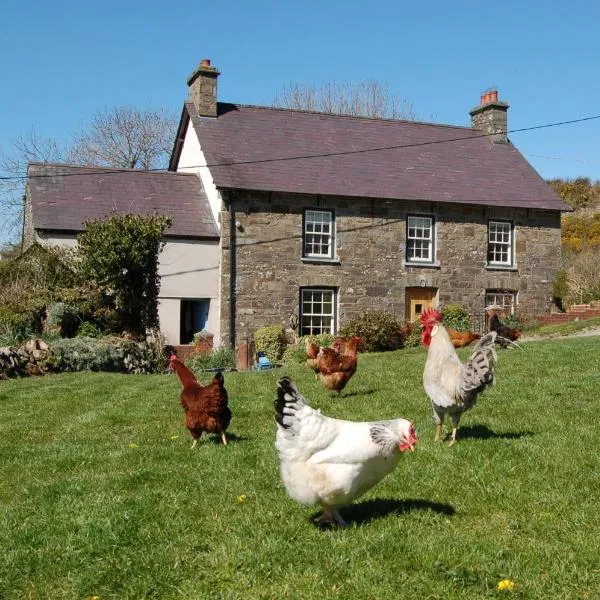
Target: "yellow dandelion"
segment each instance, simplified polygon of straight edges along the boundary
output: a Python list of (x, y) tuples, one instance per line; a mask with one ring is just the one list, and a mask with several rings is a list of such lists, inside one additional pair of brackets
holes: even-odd
[(503, 579), (498, 582), (497, 586), (497, 590), (500, 591), (512, 591), (515, 587), (515, 582), (509, 579)]
[(175, 434), (170, 436), (170, 440), (174, 440), (178, 439), (179, 435), (177, 434)]
[(247, 498), (248, 497), (244, 494), (243, 494), (239, 496), (238, 495), (237, 501), (238, 503), (242, 503), (246, 502)]
[(136, 448), (139, 446), (135, 443), (133, 442), (129, 444), (129, 448)]

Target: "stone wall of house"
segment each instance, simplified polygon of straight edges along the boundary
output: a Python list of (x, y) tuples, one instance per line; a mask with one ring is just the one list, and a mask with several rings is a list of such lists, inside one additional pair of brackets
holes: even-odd
[[(522, 316), (544, 313), (550, 308), (552, 283), (560, 266), (560, 214), (555, 212), (420, 202), (394, 201), (251, 192), (244, 192), (229, 201), (230, 211), (222, 211), (221, 343), (232, 345), (249, 339), (258, 327), (279, 324), (287, 328), (299, 318), (299, 288), (303, 286), (332, 286), (338, 288), (338, 325), (342, 326), (352, 318), (372, 310), (383, 310), (405, 319), (406, 287), (436, 288), (438, 304), (459, 303), (475, 314), (483, 314), (486, 290), (519, 291), (517, 313)], [(322, 208), (335, 210), (337, 261), (329, 263), (302, 261), (302, 215), (305, 208)], [(406, 216), (410, 214), (434, 215), (436, 222), (436, 265), (430, 268), (404, 265)], [(486, 267), (488, 219), (512, 220), (515, 225), (516, 266), (511, 270), (496, 270)], [(230, 333), (235, 322), (235, 338)]]

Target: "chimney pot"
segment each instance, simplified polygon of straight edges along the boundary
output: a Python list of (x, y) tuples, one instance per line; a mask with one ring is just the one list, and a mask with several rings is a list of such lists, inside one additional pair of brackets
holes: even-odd
[(485, 104), (485, 100), (486, 96), (485, 93), (482, 93), (480, 96), (480, 105), (481, 105)]
[(209, 59), (202, 59), (200, 65), (203, 67), (209, 67), (211, 64), (211, 60)]
[(496, 90), (492, 90), (490, 93), (490, 97), (489, 101), (492, 102), (497, 102), (498, 100), (498, 91)]

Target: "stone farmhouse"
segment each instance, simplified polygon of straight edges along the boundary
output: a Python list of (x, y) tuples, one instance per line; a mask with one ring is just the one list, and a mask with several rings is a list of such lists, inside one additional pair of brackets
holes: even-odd
[(140, 172), (102, 174), (101, 168), (81, 177), (60, 177), (82, 167), (30, 164), (30, 174), (43, 172), (50, 177), (31, 179), (26, 196), (25, 239), (62, 243), (74, 240), (85, 219), (117, 212), (169, 213), (175, 220), (160, 260), (162, 279), (159, 312), (162, 330), (172, 344), (189, 342), (194, 330), (207, 329), (215, 335), (215, 343), (234, 346), (250, 338), (258, 327), (279, 324), (302, 335), (336, 331), (350, 319), (372, 310), (388, 311), (401, 319), (415, 319), (426, 307), (458, 302), (477, 315), (490, 305), (524, 316), (550, 311), (552, 283), (560, 266), (560, 212), (570, 210), (511, 143), (506, 134), (508, 104), (499, 100), (497, 92), (485, 93), (471, 113), (471, 127), (346, 116), (218, 102), (218, 70), (205, 59), (188, 79), (189, 95), (184, 105), (168, 172), (151, 174)]

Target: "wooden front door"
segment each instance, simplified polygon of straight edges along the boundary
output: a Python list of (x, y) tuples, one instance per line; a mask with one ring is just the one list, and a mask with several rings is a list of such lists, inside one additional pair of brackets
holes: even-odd
[(412, 322), (419, 318), (420, 316), (426, 309), (434, 306), (434, 302), (437, 294), (437, 288), (417, 287), (406, 288), (406, 300), (405, 305), (406, 319)]

